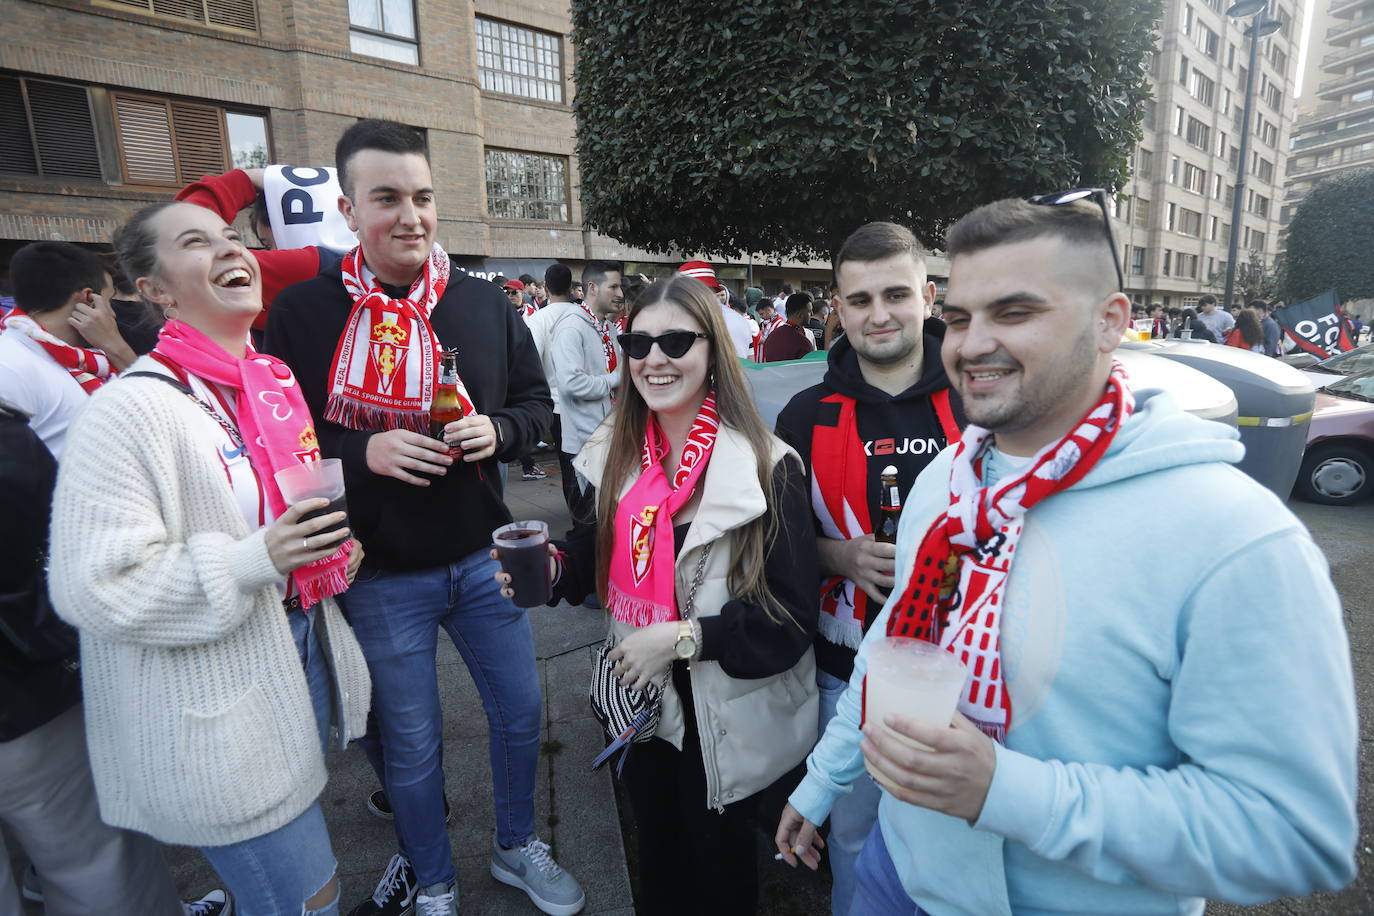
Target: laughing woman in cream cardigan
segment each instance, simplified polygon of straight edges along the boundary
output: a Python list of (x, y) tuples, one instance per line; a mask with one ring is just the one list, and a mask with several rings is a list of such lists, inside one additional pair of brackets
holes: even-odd
[(338, 913), (337, 867), (317, 799), (327, 779), (322, 750), (332, 731), (340, 744), (364, 731), (370, 687), (364, 659), (332, 596), (347, 587), (361, 554), (336, 513), (301, 522), (302, 515), (325, 507), (324, 498), (285, 506), (272, 473), (318, 456), (312, 420), (288, 368), (246, 345), (250, 324), (261, 308), (258, 266), (233, 229), (208, 209), (173, 202), (144, 209), (115, 235), (121, 262), (143, 296), (169, 313), (156, 350), (95, 394), (72, 426), (55, 496), (50, 584), (57, 611), (80, 630), (89, 749), (102, 816), (108, 823), (202, 850), (233, 893), (238, 915)]

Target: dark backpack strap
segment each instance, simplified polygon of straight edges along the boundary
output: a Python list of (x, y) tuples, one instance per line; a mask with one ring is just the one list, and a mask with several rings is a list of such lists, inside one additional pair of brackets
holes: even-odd
[(119, 380), (138, 377), (144, 377), (156, 379), (175, 388), (179, 391), (199, 401), (192, 390), (186, 384), (175, 378), (164, 374), (147, 371), (140, 371), (118, 375)]

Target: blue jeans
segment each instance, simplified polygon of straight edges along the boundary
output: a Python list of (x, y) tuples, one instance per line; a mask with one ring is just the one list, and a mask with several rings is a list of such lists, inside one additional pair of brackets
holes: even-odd
[(927, 916), (910, 897), (901, 882), (883, 838), (880, 826), (875, 824), (855, 865), (854, 876), (856, 886), (853, 901), (853, 912), (865, 916)]
[[(831, 911), (833, 916), (848, 916), (855, 891), (855, 863), (870, 832), (876, 823), (881, 790), (865, 771), (855, 781), (850, 792), (840, 797), (832, 809), (829, 820), (830, 828), (827, 845), (833, 879)], [(840, 697), (848, 687), (848, 683), (817, 668), (816, 679), (819, 691), (819, 733), (823, 734), (827, 725), (835, 715)], [(864, 911), (855, 909), (856, 915)]]
[[(320, 909), (306, 910), (302, 905), (328, 884), (338, 868), (318, 800), (293, 821), (269, 833), (230, 845), (200, 848), (235, 898), (235, 912), (241, 916), (338, 916), (338, 897)], [(331, 714), (330, 676), (316, 627), (317, 615), (296, 610), (289, 613), (291, 628), (307, 679), (322, 746), (327, 739)]]
[(385, 572), (364, 566), (343, 599), (348, 618), (369, 665), (373, 683), (372, 713), (367, 736), (359, 740), (386, 792), (394, 814), (399, 847), (414, 866), (420, 887), (453, 882), (456, 875), (443, 807), (442, 718), (435, 663), (439, 627), (451, 636), (479, 691), (489, 723), (489, 753), (492, 772), (498, 843), (508, 848), (522, 844), (534, 834), (534, 794), (543, 706), (531, 628), (526, 612), (501, 596), (493, 575), (499, 568), (483, 549), (446, 566), (406, 572)]

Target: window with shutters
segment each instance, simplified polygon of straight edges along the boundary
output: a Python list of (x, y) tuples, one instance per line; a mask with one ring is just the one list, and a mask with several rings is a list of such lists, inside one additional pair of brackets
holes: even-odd
[(486, 173), (487, 193), (490, 217), (497, 219), (540, 220), (568, 222), (570, 210), (566, 157), (489, 149), (486, 153)]
[(115, 92), (111, 94), (117, 145), (120, 154), (123, 179), (127, 185), (181, 187), (208, 174), (219, 174), (233, 167), (254, 167), (270, 160), (265, 116), (227, 111), (217, 106), (174, 99)]
[(0, 173), (45, 178), (63, 178), (104, 181), (88, 94), (86, 86), (0, 73)]
[(95, 0), (102, 5), (134, 10), (162, 18), (184, 20), (204, 25), (236, 31), (258, 33), (258, 21), (255, 0)]

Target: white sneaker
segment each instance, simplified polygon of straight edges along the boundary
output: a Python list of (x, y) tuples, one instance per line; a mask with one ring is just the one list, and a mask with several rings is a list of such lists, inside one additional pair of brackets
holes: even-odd
[(415, 899), (415, 916), (458, 916), (458, 907), (453, 888), (446, 884), (439, 883), (420, 890)]

